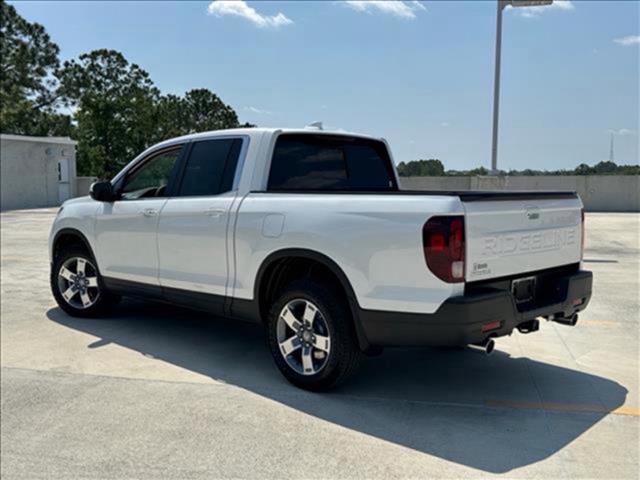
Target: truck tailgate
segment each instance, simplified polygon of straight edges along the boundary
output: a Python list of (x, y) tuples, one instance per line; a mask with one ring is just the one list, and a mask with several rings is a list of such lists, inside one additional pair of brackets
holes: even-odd
[(552, 195), (531, 193), (527, 195), (520, 194), (470, 197), (461, 196), (465, 211), (466, 241), (466, 281), (481, 280), (535, 271), (579, 262), (581, 258), (582, 243), (581, 216), (582, 203), (576, 195)]

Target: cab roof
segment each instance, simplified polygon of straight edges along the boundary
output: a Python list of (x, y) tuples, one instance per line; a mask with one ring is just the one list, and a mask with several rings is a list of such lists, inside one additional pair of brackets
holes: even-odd
[(382, 138), (364, 134), (346, 131), (339, 129), (321, 129), (316, 127), (294, 128), (266, 128), (257, 127), (253, 128), (240, 128), (215, 130), (196, 133), (174, 138), (164, 141), (151, 147), (153, 149), (172, 145), (178, 143), (209, 138), (232, 136), (241, 136), (256, 137), (265, 134), (271, 135), (288, 134), (336, 135), (348, 136), (364, 138), (375, 140), (382, 140)]

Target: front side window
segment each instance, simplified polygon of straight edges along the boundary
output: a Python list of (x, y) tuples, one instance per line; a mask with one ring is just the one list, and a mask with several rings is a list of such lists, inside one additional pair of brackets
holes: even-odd
[(147, 161), (140, 167), (134, 170), (127, 178), (121, 192), (121, 199), (126, 200), (131, 200), (145, 198), (154, 198), (166, 196), (166, 188), (177, 160), (180, 154), (181, 148), (177, 148), (162, 152), (157, 154)]
[(300, 134), (285, 134), (278, 137), (272, 159), (268, 185), (269, 191), (296, 190), (362, 190), (392, 190), (396, 188), (388, 154), (384, 142), (354, 137), (326, 135)]
[(216, 195), (231, 190), (242, 143), (242, 139), (215, 139), (195, 142), (192, 147), (185, 167), (179, 192), (179, 196), (199, 196)]

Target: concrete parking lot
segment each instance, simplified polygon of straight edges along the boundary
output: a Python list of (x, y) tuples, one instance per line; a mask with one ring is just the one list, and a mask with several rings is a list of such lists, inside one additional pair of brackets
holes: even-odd
[(260, 328), (175, 308), (125, 300), (108, 319), (72, 319), (56, 307), (48, 287), (47, 234), (56, 210), (44, 209), (1, 213), (1, 474), (3, 478), (393, 478), (470, 478), (504, 476), (511, 478), (638, 478), (639, 468), (639, 214), (588, 214), (585, 267), (595, 272), (595, 292), (591, 304), (575, 328), (544, 322), (540, 332), (500, 339), (491, 357), (463, 349), (394, 349), (368, 360), (354, 381), (330, 394), (308, 394), (287, 384), (271, 362)]

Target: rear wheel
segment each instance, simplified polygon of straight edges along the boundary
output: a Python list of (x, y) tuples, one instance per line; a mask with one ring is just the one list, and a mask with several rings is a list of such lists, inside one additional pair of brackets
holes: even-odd
[(96, 316), (104, 313), (106, 309), (116, 302), (118, 298), (106, 291), (94, 259), (85, 250), (74, 248), (63, 252), (56, 257), (52, 268), (50, 282), (53, 295), (61, 309), (73, 316), (86, 317)]
[(316, 391), (329, 389), (343, 382), (356, 371), (362, 357), (353, 331), (351, 314), (344, 302), (336, 293), (319, 284), (309, 281), (295, 282), (285, 289), (272, 306), (267, 323), (270, 350), (278, 368), (290, 382), (302, 388)]

